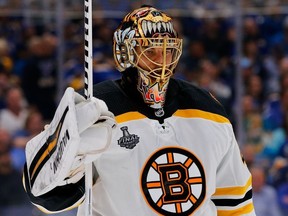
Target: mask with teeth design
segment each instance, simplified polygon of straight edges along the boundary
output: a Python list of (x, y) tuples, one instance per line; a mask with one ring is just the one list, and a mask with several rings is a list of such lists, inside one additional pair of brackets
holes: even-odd
[(121, 72), (125, 71), (127, 68), (134, 67), (138, 69), (138, 78), (137, 89), (142, 94), (144, 102), (148, 104), (149, 106), (158, 110), (164, 106), (166, 93), (170, 77), (171, 77), (182, 53), (182, 39), (179, 39), (176, 31), (174, 30), (171, 18), (167, 14), (152, 7), (143, 7), (133, 11), (125, 16), (120, 25), (114, 33), (113, 43), (114, 61), (115, 59), (117, 69)]

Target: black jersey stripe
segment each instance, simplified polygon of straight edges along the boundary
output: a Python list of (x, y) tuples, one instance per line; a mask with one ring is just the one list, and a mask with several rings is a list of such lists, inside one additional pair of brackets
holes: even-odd
[(226, 206), (233, 207), (238, 205), (250, 199), (252, 199), (252, 189), (250, 189), (245, 195), (243, 198), (237, 199), (228, 198), (226, 199), (212, 199), (212, 200), (216, 206)]

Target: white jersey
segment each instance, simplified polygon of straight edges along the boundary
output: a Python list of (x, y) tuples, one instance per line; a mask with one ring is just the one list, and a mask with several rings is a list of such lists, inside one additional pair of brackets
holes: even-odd
[[(144, 107), (138, 107), (129, 99), (132, 95), (123, 92), (115, 83), (110, 81), (100, 85), (96, 96), (105, 101), (109, 109), (115, 114), (118, 125), (113, 131), (111, 143), (109, 149), (103, 153), (93, 163), (97, 171), (97, 180), (93, 187), (93, 216), (114, 216), (181, 215), (209, 216), (220, 215), (255, 215), (252, 200), (251, 176), (244, 161), (241, 156), (231, 125), (224, 112), (221, 105), (208, 93), (184, 82), (171, 79), (169, 89), (174, 89), (173, 93), (167, 94), (165, 115), (163, 119), (151, 118), (152, 114), (150, 110), (146, 112)], [(82, 204), (78, 210), (78, 216), (85, 216), (85, 208)], [(119, 100), (119, 106), (114, 106)], [(57, 191), (61, 193), (61, 186)]]

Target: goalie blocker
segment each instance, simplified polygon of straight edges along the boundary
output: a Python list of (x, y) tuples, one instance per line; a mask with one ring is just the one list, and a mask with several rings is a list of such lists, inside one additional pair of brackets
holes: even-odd
[[(26, 146), (26, 163), (24, 168), (23, 183), (26, 190), (32, 202), (38, 199), (47, 197), (52, 198), (53, 202), (48, 210), (36, 205), (43, 211), (47, 213), (67, 210), (65, 203), (71, 208), (71, 203), (74, 203), (73, 207), (79, 204), (83, 201), (85, 192), (84, 179), (84, 164), (95, 160), (98, 155), (107, 148), (110, 142), (112, 127), (116, 124), (112, 113), (108, 111), (106, 104), (101, 100), (94, 98), (94, 97), (87, 101), (84, 97), (77, 93), (71, 88), (67, 88), (62, 98), (51, 123), (45, 130), (28, 142)], [(60, 185), (65, 193), (65, 199), (70, 198), (63, 203), (62, 195), (54, 193)], [(58, 199), (61, 206), (55, 205)], [(90, 144), (95, 142), (95, 146)], [(93, 137), (93, 142), (90, 141)]]

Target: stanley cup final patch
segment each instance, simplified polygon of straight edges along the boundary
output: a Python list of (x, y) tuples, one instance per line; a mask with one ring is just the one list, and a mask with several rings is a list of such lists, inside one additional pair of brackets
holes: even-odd
[(190, 215), (195, 212), (202, 203), (205, 197), (206, 191), (206, 182), (204, 169), (199, 159), (191, 152), (183, 148), (175, 147), (167, 147), (157, 151), (152, 154), (146, 163), (143, 168), (140, 182), (142, 189), (143, 195), (148, 204), (153, 210), (162, 215), (170, 215), (185, 216)]
[(118, 145), (120, 145), (120, 147), (124, 147), (128, 149), (132, 149), (137, 145), (135, 144), (139, 143), (139, 136), (138, 136), (135, 134), (130, 134), (128, 131), (128, 127), (126, 126), (124, 126), (120, 128), (122, 130), (123, 134), (123, 135), (118, 141)]

